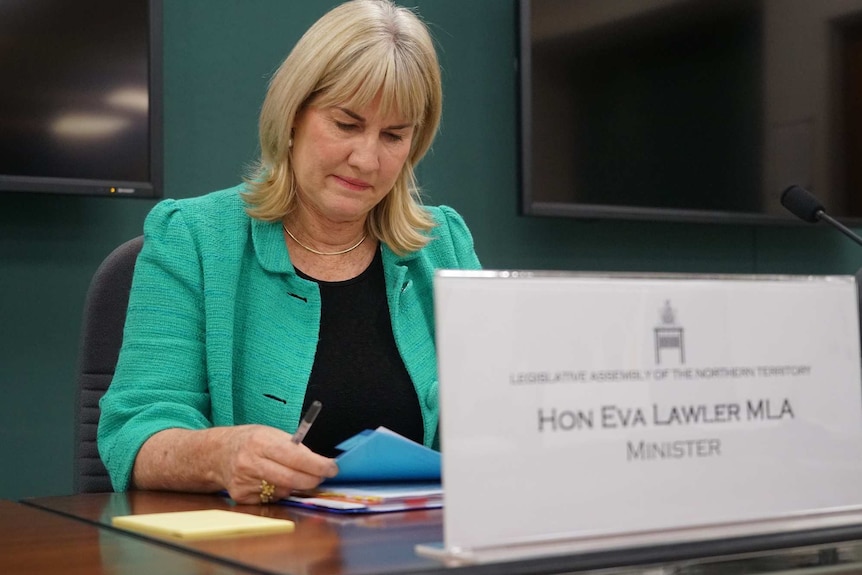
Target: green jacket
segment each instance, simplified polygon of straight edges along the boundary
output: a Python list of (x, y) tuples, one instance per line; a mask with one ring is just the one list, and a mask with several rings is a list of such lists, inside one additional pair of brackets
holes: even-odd
[[(246, 215), (240, 186), (195, 198), (162, 201), (153, 208), (144, 225), (144, 245), (137, 261), (120, 355), (113, 382), (101, 401), (97, 445), (116, 491), (128, 489), (137, 452), (150, 435), (168, 428), (198, 429), (256, 422), (293, 432), (297, 427), (317, 344), (321, 305), (317, 283), (298, 277), (291, 263), (279, 222), (262, 222)], [(422, 249), (401, 258), (381, 244), (387, 294), (395, 341), (418, 395), (424, 424), (424, 444), (437, 446), (438, 398), (432, 289), (433, 271), (439, 268), (477, 269), (479, 265), (470, 233), (461, 217), (449, 207), (427, 207), (439, 225), (431, 231), (432, 240)], [(287, 406), (266, 398), (264, 393), (287, 399)]]

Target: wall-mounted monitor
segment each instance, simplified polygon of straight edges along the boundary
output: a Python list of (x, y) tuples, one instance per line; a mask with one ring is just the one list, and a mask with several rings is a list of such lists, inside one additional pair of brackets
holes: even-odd
[(527, 215), (746, 223), (795, 221), (779, 204), (780, 192), (790, 184), (802, 185), (819, 196), (829, 213), (848, 223), (862, 223), (862, 0), (841, 2), (757, 0), (519, 0), (521, 211)]
[(133, 197), (161, 197), (163, 174), (162, 147), (162, 33), (161, 0), (14, 0), (0, 3), (0, 191)]

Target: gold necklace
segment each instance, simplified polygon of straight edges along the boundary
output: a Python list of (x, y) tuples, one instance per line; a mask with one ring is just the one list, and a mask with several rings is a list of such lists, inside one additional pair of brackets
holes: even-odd
[(367, 237), (367, 233), (354, 245), (344, 250), (333, 252), (325, 252), (319, 251), (308, 246), (299, 241), (286, 227), (287, 226), (283, 223), (282, 227), (287, 234), (300, 246), (306, 250), (315, 254), (325, 256), (341, 255), (352, 251), (361, 245)]

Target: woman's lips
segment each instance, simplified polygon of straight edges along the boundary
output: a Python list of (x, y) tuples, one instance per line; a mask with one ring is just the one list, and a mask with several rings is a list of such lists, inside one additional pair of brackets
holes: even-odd
[(371, 184), (365, 181), (356, 179), (339, 176), (333, 176), (343, 184), (346, 187), (353, 190), (360, 191), (371, 187)]

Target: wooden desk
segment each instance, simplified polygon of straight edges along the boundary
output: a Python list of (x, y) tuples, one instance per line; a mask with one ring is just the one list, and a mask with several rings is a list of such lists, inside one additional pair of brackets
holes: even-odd
[(205, 559), (109, 531), (49, 512), (17, 503), (0, 500), (0, 572), (4, 575), (54, 575), (58, 574), (109, 575), (202, 573), (224, 575), (243, 573), (248, 571), (217, 564)]
[(438, 562), (415, 555), (415, 544), (442, 541), (442, 510), (416, 511), (365, 516), (345, 516), (307, 511), (281, 506), (234, 505), (229, 499), (217, 496), (139, 491), (120, 494), (84, 494), (72, 496), (37, 498), (24, 503), (88, 522), (93, 530), (100, 526), (104, 531), (121, 534), (110, 526), (111, 517), (118, 515), (208, 509), (225, 509), (259, 515), (289, 519), (297, 523), (294, 533), (188, 541), (145, 535), (122, 535), (142, 541), (157, 541), (168, 549), (181, 551), (216, 560), (226, 565), (277, 574), (342, 575), (365, 573), (400, 573), (414, 571), (430, 574), (445, 568)]
[[(60, 573), (243, 573), (310, 575), (539, 575), (580, 572), (601, 567), (601, 574), (725, 575), (747, 573), (862, 574), (862, 542), (850, 540), (846, 532), (823, 533), (817, 543), (798, 547), (720, 556), (724, 553), (738, 553), (716, 541), (709, 558), (699, 549), (683, 549), (674, 561), (667, 562), (667, 553), (645, 549), (633, 558), (619, 552), (609, 566), (608, 553), (592, 558), (587, 555), (549, 557), (493, 564), (449, 566), (415, 555), (414, 545), (442, 540), (442, 510), (416, 511), (357, 517), (347, 517), (280, 506), (234, 506), (229, 499), (215, 496), (169, 493), (133, 492), (126, 494), (89, 494), (31, 499), (25, 502), (38, 510), (7, 503), (0, 511), (5, 529), (0, 535), (11, 550), (22, 547), (20, 572), (33, 573), (56, 573), (56, 566), (80, 550), (81, 568)], [(192, 541), (133, 534), (110, 527), (111, 518), (116, 515), (206, 509), (230, 510), (294, 520), (297, 528), (294, 533)], [(16, 540), (16, 524), (26, 526), (27, 536)], [(42, 560), (34, 550), (50, 549), (51, 558)], [(10, 572), (0, 558), (0, 574)], [(43, 533), (45, 525), (57, 530)], [(105, 564), (122, 566), (115, 571)], [(6, 513), (11, 504), (14, 514)]]

